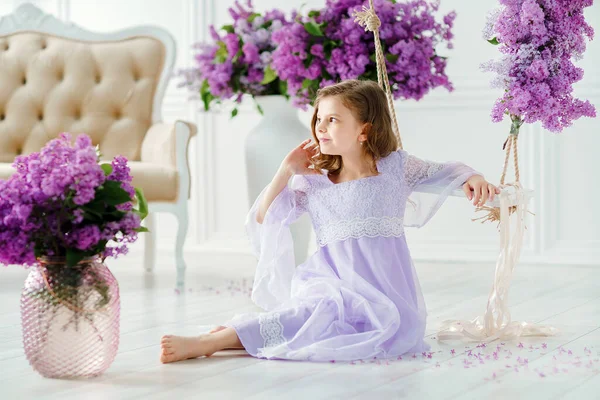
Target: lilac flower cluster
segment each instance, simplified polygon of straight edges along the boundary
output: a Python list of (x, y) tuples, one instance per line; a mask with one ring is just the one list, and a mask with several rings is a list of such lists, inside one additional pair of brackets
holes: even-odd
[(503, 7), (490, 13), (484, 32), (485, 39), (498, 46), (503, 56), (500, 60), (492, 60), (482, 65), (482, 70), (498, 73), (491, 85), (505, 90), (503, 95), (495, 103), (491, 115), (494, 122), (500, 122), (505, 115), (510, 115), (512, 119), (530, 123), (541, 121), (544, 128), (557, 133), (571, 125), (573, 121), (583, 116), (595, 117), (595, 107), (588, 101), (584, 101), (574, 98), (572, 84), (582, 79), (584, 71), (573, 64), (572, 59), (580, 59), (586, 47), (586, 38), (592, 40), (594, 32), (591, 26), (586, 23), (583, 13), (584, 8), (592, 5), (593, 0), (499, 0)]
[[(65, 133), (51, 141), (39, 152), (17, 157), (13, 165), (16, 171), (8, 180), (0, 180), (0, 264), (34, 265), (38, 256), (73, 256), (81, 258), (88, 255), (102, 254), (107, 257), (127, 253), (127, 244), (135, 241), (138, 232), (146, 230), (139, 225), (146, 213), (144, 196), (132, 187), (127, 160), (123, 157), (116, 157), (111, 164), (100, 165), (97, 151), (88, 135), (79, 135), (72, 146), (70, 134)], [(134, 211), (132, 203), (135, 199), (142, 207)], [(110, 240), (117, 244), (113, 247), (105, 247)]]
[[(112, 172), (108, 175), (107, 180), (116, 181), (121, 182), (121, 188), (127, 192), (130, 198), (134, 199), (135, 195), (135, 188), (131, 184), (133, 178), (130, 174), (130, 169), (127, 164), (127, 158), (122, 156), (116, 156), (111, 163), (112, 167)], [(128, 211), (132, 209), (133, 205), (131, 202), (126, 202), (116, 206), (117, 209), (123, 211)]]
[[(347, 79), (364, 79), (377, 80), (373, 32), (367, 32), (354, 21), (353, 13), (369, 5), (368, 0), (327, 0), (324, 9), (310, 11), (306, 16), (293, 15), (294, 23), (284, 26), (273, 34), (273, 41), (278, 45), (273, 54), (273, 68), (282, 80), (286, 80), (295, 105), (303, 109), (312, 102), (319, 88)], [(436, 54), (436, 47), (443, 42), (451, 49), (453, 35), (451, 31), (455, 17), (454, 12), (444, 15), (442, 22), (436, 21), (435, 14), (439, 8), (439, 3), (432, 3), (422, 0), (414, 0), (399, 2), (388, 0), (374, 0), (375, 11), (381, 21), (380, 38), (386, 59), (386, 65), (394, 98), (414, 99), (419, 100), (431, 89), (441, 86), (452, 91), (452, 86), (445, 72), (446, 58)]]
[(234, 7), (228, 8), (234, 24), (222, 26), (223, 36), (211, 24), (210, 31), (214, 44), (197, 44), (193, 46), (201, 51), (195, 56), (196, 66), (178, 71), (184, 80), (178, 87), (186, 86), (193, 94), (199, 94), (204, 104), (205, 110), (209, 109), (211, 103), (233, 98), (239, 104), (244, 94), (252, 95), (287, 94), (285, 83), (280, 80), (270, 66), (275, 45), (271, 39), (273, 33), (289, 23), (282, 12), (276, 9), (269, 11), (262, 15), (254, 11), (251, 0), (248, 0), (246, 9), (237, 0)]

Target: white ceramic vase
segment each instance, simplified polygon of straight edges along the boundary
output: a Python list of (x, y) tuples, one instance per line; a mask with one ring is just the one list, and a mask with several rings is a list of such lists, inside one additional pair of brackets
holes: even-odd
[[(249, 201), (250, 208), (260, 193), (271, 181), (284, 158), (294, 147), (299, 145), (304, 140), (310, 138), (310, 130), (298, 119), (298, 112), (283, 95), (271, 95), (269, 96), (257, 96), (256, 100), (263, 110), (264, 115), (260, 122), (251, 130), (247, 136), (245, 144), (246, 167)], [(290, 226), (294, 243), (296, 266), (306, 261), (312, 229), (310, 218), (305, 214)]]

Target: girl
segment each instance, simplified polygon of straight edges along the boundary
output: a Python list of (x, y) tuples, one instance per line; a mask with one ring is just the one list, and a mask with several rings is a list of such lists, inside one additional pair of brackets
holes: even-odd
[[(262, 192), (249, 212), (246, 225), (258, 262), (251, 299), (267, 312), (237, 315), (222, 326), (198, 337), (163, 336), (161, 343), (163, 363), (210, 355), (222, 349), (241, 348), (258, 358), (322, 361), (396, 357), (408, 352), (423, 352), (430, 348), (425, 341), (426, 311), (421, 290), (404, 236), (404, 226), (421, 226), (427, 222), (453, 190), (462, 186), (469, 200), (480, 206), (500, 191), (472, 169), (461, 163), (439, 163), (424, 161), (397, 149), (398, 143), (393, 131), (385, 93), (375, 82), (350, 80), (319, 90), (311, 125), (313, 140), (306, 140), (288, 154), (271, 182)], [(319, 248), (306, 262), (295, 268), (292, 239), (288, 225), (308, 211), (315, 231)], [(435, 185), (442, 188), (441, 194), (429, 195), (412, 192), (417, 185)]]

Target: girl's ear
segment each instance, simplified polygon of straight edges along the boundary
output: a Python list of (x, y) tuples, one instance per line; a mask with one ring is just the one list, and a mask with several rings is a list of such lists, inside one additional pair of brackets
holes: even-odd
[(359, 140), (362, 141), (366, 141), (367, 139), (367, 137), (370, 131), (371, 125), (370, 123), (364, 123), (361, 128), (361, 133), (359, 136)]

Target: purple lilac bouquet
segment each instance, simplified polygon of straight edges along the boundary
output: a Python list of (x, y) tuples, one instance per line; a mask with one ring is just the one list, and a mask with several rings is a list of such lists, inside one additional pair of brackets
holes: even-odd
[(62, 133), (60, 137), (51, 141), (39, 152), (17, 157), (13, 165), (17, 171), (8, 180), (0, 180), (0, 264), (34, 265), (41, 256), (65, 257), (67, 266), (73, 266), (85, 258), (100, 255), (104, 258), (127, 253), (127, 244), (136, 241), (138, 232), (148, 231), (141, 223), (148, 213), (146, 201), (141, 190), (133, 188), (126, 158), (119, 156), (115, 157), (111, 164), (100, 164), (100, 155), (87, 135), (79, 135), (72, 146), (70, 134)]
[[(327, 0), (324, 9), (310, 11), (306, 16), (293, 15), (294, 23), (284, 26), (273, 34), (273, 41), (278, 45), (273, 54), (272, 66), (280, 78), (287, 81), (289, 93), (294, 96), (293, 103), (303, 109), (314, 101), (318, 89), (342, 80), (356, 78), (377, 81), (375, 47), (372, 32), (367, 32), (354, 21), (353, 12), (362, 10), (363, 5), (369, 6), (368, 0)], [(454, 12), (445, 15), (442, 22), (437, 22), (434, 16), (440, 4), (421, 0), (398, 2), (394, 0), (374, 0), (375, 11), (381, 21), (380, 38), (385, 56), (391, 89), (395, 99), (401, 98), (419, 100), (431, 89), (441, 86), (451, 91), (453, 87), (445, 73), (446, 57), (436, 54), (436, 47), (445, 41), (447, 48), (452, 48), (451, 40), (453, 36), (451, 30), (455, 16)]]
[(582, 79), (584, 70), (574, 66), (571, 58), (580, 59), (586, 48), (586, 37), (591, 40), (595, 31), (586, 23), (583, 13), (584, 8), (592, 5), (593, 0), (499, 0), (503, 7), (490, 13), (483, 37), (495, 45), (499, 45), (499, 50), (505, 55), (499, 60), (493, 60), (481, 65), (483, 70), (498, 73), (491, 86), (504, 89), (504, 94), (495, 103), (491, 115), (494, 122), (500, 122), (505, 115), (509, 115), (513, 124), (511, 133), (518, 134), (519, 127), (525, 122), (530, 123), (541, 121), (544, 128), (557, 133), (571, 125), (573, 121), (583, 116), (595, 117), (595, 107), (588, 101), (584, 101), (574, 98), (572, 94), (572, 84)]
[[(194, 57), (198, 66), (188, 69), (183, 69), (178, 72), (185, 79), (178, 87), (186, 86), (195, 95), (199, 95), (207, 111), (213, 102), (219, 103), (223, 100), (234, 98), (235, 103), (241, 103), (244, 94), (255, 95), (287, 95), (287, 83), (281, 80), (271, 67), (272, 53), (276, 47), (271, 38), (273, 33), (289, 23), (282, 12), (276, 9), (266, 12), (264, 16), (254, 11), (251, 0), (247, 1), (247, 10), (237, 0), (234, 7), (228, 9), (234, 23), (220, 27), (225, 34), (221, 36), (211, 24), (210, 31), (214, 43), (193, 45), (201, 51)], [(233, 108), (232, 117), (237, 116), (237, 108)], [(257, 103), (258, 110), (262, 112)]]

